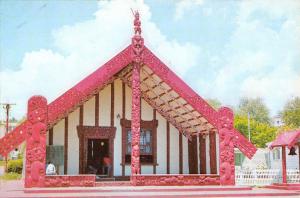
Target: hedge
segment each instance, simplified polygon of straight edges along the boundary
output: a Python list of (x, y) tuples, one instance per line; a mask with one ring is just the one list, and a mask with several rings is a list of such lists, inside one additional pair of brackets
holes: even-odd
[(12, 172), (21, 174), (22, 173), (23, 163), (23, 159), (18, 159), (14, 160), (9, 160), (8, 163), (8, 171), (9, 173)]

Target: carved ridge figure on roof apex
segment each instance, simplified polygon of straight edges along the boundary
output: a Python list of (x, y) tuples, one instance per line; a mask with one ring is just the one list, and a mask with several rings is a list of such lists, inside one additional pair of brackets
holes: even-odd
[(135, 11), (134, 12), (134, 18), (135, 16), (134, 23), (134, 31), (136, 35), (138, 34), (140, 35), (142, 31), (141, 30), (141, 24), (139, 12), (137, 10)]

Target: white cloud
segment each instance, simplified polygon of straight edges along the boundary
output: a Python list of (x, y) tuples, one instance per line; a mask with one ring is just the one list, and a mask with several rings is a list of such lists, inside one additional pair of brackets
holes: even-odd
[(220, 56), (222, 61), (218, 61), (219, 69), (212, 82), (205, 83), (200, 80), (199, 85), (204, 86), (206, 97), (216, 97), (222, 100), (225, 104), (232, 105), (236, 105), (241, 97), (245, 96), (250, 97), (262, 97), (270, 109), (273, 115), (277, 113), (283, 106), (285, 102), (293, 96), (300, 96), (300, 63), (299, 59), (300, 55), (300, 2), (292, 0), (290, 1), (270, 1), (241, 1), (236, 19), (236, 27), (225, 49)]
[(188, 11), (193, 8), (193, 7), (198, 5), (198, 6), (203, 4), (204, 1), (202, 0), (179, 0), (176, 4), (174, 19), (177, 20), (181, 19), (184, 15), (184, 13)]
[[(47, 49), (43, 49), (26, 53), (20, 66), (18, 71), (6, 70), (0, 72), (1, 86), (1, 101), (9, 101), (18, 103), (12, 110), (12, 115), (19, 118), (26, 113), (27, 101), (30, 96), (37, 94), (44, 95), (50, 102), (81, 80), (130, 44), (133, 33), (133, 17), (130, 8), (137, 9), (140, 11), (141, 15), (143, 35), (147, 46), (162, 59), (166, 63), (170, 62), (176, 72), (182, 75), (191, 67), (195, 66), (198, 54), (200, 50), (197, 46), (189, 43), (179, 44), (176, 40), (169, 41), (151, 20), (151, 12), (148, 6), (142, 1), (136, 1), (132, 0), (128, 1), (119, 0), (117, 1), (100, 1), (98, 10), (94, 15), (92, 20), (85, 21), (72, 25), (62, 27), (52, 32), (55, 46), (57, 47), (57, 51)], [(1, 115), (2, 120), (5, 115)]]

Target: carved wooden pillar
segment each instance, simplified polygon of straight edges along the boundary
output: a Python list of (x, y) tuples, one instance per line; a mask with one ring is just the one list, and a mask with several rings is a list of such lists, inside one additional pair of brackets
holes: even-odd
[(286, 147), (284, 146), (282, 146), (282, 181), (283, 183), (287, 183), (287, 179), (286, 164)]
[(26, 160), (25, 181), (25, 187), (43, 187), (45, 183), (45, 175), (46, 153), (46, 141), (47, 119), (47, 101), (44, 97), (40, 96), (34, 96), (28, 100), (28, 106), (27, 117), (28, 123), (27, 130), (26, 143), (27, 141), (26, 150)]
[(139, 146), (140, 142), (140, 69), (138, 64), (134, 63), (133, 67), (132, 82), (132, 120), (131, 129), (132, 143), (131, 164), (131, 173), (132, 175), (136, 174), (140, 174), (140, 150)]
[(220, 164), (219, 170), (220, 176), (220, 184), (223, 185), (234, 185), (235, 183), (235, 174), (234, 153), (234, 145), (233, 140), (234, 136), (233, 131), (233, 113), (231, 109), (224, 107), (223, 107), (218, 111), (219, 117), (219, 124), (218, 128), (219, 132), (219, 136)]
[(198, 163), (197, 146), (197, 136), (192, 136), (192, 140), (190, 142), (188, 139), (188, 149), (189, 165), (189, 173), (192, 174), (198, 174), (198, 166), (197, 161)]
[[(132, 110), (131, 117), (132, 115), (131, 132), (132, 143), (131, 158), (131, 175), (140, 174), (141, 170), (140, 163), (140, 150), (139, 146), (140, 142), (140, 129), (141, 111), (140, 113), (141, 107), (141, 101), (140, 78), (140, 68), (143, 63), (143, 57), (144, 41), (141, 35), (141, 22), (139, 18), (139, 13), (136, 11), (134, 14), (135, 17), (134, 22), (134, 35), (132, 39), (132, 45), (131, 43), (132, 51), (133, 64), (132, 75)], [(132, 181), (133, 185), (136, 182)]]
[(215, 131), (211, 131), (209, 135), (209, 140), (210, 144), (209, 146), (210, 152), (209, 150), (210, 156), (210, 166), (211, 174), (217, 174), (216, 156), (216, 135)]
[(204, 134), (199, 134), (199, 150), (200, 166), (200, 174), (206, 174), (206, 139)]

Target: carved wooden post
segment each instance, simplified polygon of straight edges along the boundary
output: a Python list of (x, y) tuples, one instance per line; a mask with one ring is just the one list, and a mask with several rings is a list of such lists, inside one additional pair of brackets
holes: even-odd
[(47, 119), (47, 101), (44, 97), (40, 96), (34, 96), (28, 100), (28, 106), (27, 117), (28, 123), (27, 130), (26, 143), (27, 141), (26, 148), (26, 161), (25, 182), (25, 187), (43, 187), (45, 183), (45, 176), (46, 154), (46, 141)]
[(140, 68), (142, 64), (143, 57), (142, 57), (144, 46), (144, 41), (141, 35), (141, 23), (139, 18), (139, 14), (136, 10), (135, 14), (134, 25), (134, 30), (135, 34), (132, 40), (132, 56), (133, 60), (132, 83), (132, 111), (131, 136), (132, 140), (131, 161), (131, 174), (133, 175), (140, 174), (141, 170), (140, 169), (140, 146), (139, 148), (140, 142), (140, 112), (141, 106), (140, 108), (141, 103), (140, 98), (141, 100), (140, 81)]
[(231, 109), (225, 107), (221, 107), (218, 112), (219, 116), (219, 124), (218, 128), (219, 132), (219, 136), (220, 164), (219, 170), (220, 176), (220, 184), (223, 185), (234, 185), (235, 183), (235, 172), (234, 157), (233, 128), (233, 113)]
[(139, 67), (136, 63), (133, 65), (132, 86), (132, 122), (131, 126), (132, 140), (132, 145), (131, 166), (131, 172), (133, 175), (136, 174), (140, 174), (140, 150), (139, 145), (140, 141), (140, 86)]

